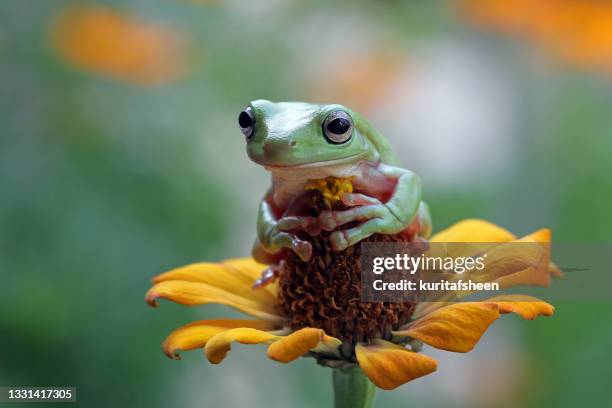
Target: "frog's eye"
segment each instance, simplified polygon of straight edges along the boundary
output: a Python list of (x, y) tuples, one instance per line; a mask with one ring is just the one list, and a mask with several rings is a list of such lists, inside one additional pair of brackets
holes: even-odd
[(239, 114), (238, 121), (241, 132), (248, 138), (249, 138), (254, 134), (255, 118), (253, 111), (251, 107), (247, 107), (246, 109)]
[(323, 124), (323, 132), (327, 140), (332, 143), (337, 144), (344, 143), (351, 138), (353, 129), (353, 121), (350, 115), (344, 111), (339, 110), (330, 113), (325, 120)]

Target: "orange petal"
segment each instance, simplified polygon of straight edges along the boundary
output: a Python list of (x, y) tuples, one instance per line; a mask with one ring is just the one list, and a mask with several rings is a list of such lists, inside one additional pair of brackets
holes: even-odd
[(520, 285), (549, 286), (551, 277), (556, 272), (550, 265), (550, 229), (542, 229), (512, 242), (496, 246), (487, 252), (484, 274), (481, 280), (499, 283), (501, 288), (507, 288)]
[(202, 320), (185, 325), (175, 330), (167, 337), (162, 346), (165, 354), (170, 358), (176, 359), (180, 359), (180, 355), (176, 352), (180, 350), (186, 351), (204, 347), (209, 339), (219, 333), (232, 328), (244, 327), (253, 328), (261, 330), (274, 330), (274, 325), (269, 322), (260, 320), (228, 319), (223, 319), (219, 320)]
[(427, 344), (440, 349), (457, 352), (468, 352), (474, 347), (491, 323), (500, 316), (496, 304), (477, 302), (467, 302), (449, 305), (436, 310), (414, 322), (405, 330), (394, 332), (395, 335), (405, 335), (422, 341)]
[(552, 234), (550, 229), (544, 228), (539, 230), (520, 238), (515, 241), (518, 242), (529, 242), (550, 243), (551, 241)]
[(242, 344), (255, 344), (268, 343), (277, 339), (279, 337), (271, 333), (251, 328), (234, 328), (217, 334), (208, 340), (205, 347), (205, 354), (209, 361), (214, 364), (220, 363), (227, 355), (231, 349), (231, 344), (234, 342), (238, 342)]
[(340, 341), (330, 336), (326, 336), (324, 330), (313, 328), (303, 328), (271, 344), (268, 349), (268, 357), (279, 362), (287, 363), (294, 360), (320, 345), (322, 343), (331, 350), (335, 347), (336, 348), (340, 345)]
[[(550, 246), (551, 234), (549, 229), (542, 229), (519, 239), (503, 243), (467, 243), (451, 245), (432, 245), (429, 249), (427, 256), (454, 256), (473, 256), (477, 254), (485, 254), (485, 268), (481, 271), (474, 270), (470, 272), (470, 279), (480, 282), (493, 282), (499, 284), (500, 288), (504, 289), (516, 286), (540, 286), (545, 287), (549, 285), (552, 277), (559, 277), (563, 275), (554, 263), (550, 262)], [(474, 292), (467, 291), (455, 291), (427, 296), (423, 295), (421, 302), (416, 306), (414, 317), (419, 318), (442, 306), (447, 302), (463, 298)], [(456, 275), (454, 279), (461, 279), (462, 275)], [(448, 279), (453, 281), (453, 276)]]
[(556, 264), (552, 262), (550, 262), (548, 268), (550, 275), (556, 278), (560, 278), (564, 276), (564, 274)]
[(215, 303), (232, 307), (258, 318), (273, 321), (278, 321), (282, 319), (276, 313), (274, 307), (266, 304), (248, 299), (218, 288), (204, 283), (183, 281), (163, 281), (153, 286), (146, 294), (146, 301), (153, 307), (157, 306), (156, 300), (159, 298), (167, 299), (183, 305), (198, 305), (202, 304)]
[(234, 270), (244, 276), (252, 283), (260, 277), (262, 271), (265, 267), (265, 265), (259, 263), (249, 257), (245, 258), (239, 258), (229, 259), (221, 263), (225, 266)]
[(482, 243), (505, 242), (512, 241), (516, 237), (505, 229), (483, 220), (473, 219), (468, 219), (459, 222), (431, 237), (430, 242), (467, 242)]
[(365, 346), (361, 344), (357, 344), (355, 351), (358, 362), (361, 368), (371, 381), (380, 388), (387, 390), (393, 389), (405, 383), (433, 372), (437, 369), (437, 363), (433, 358), (410, 351), (402, 347), (383, 340), (374, 340), (371, 345)]
[[(237, 258), (225, 260), (222, 264), (228, 269), (232, 270), (242, 275), (249, 281), (251, 286), (257, 279), (261, 277), (262, 271), (265, 269), (266, 265), (256, 262), (253, 258), (250, 257), (246, 258)], [(258, 288), (255, 292), (262, 292), (266, 294), (271, 294), (275, 302), (277, 302), (278, 288), (277, 282), (273, 282), (262, 288)]]
[(277, 303), (277, 298), (269, 291), (264, 289), (258, 290), (253, 290), (252, 287), (255, 280), (265, 268), (265, 265), (257, 263), (251, 258), (245, 258), (216, 263), (197, 263), (177, 268), (159, 275), (153, 279), (154, 283), (158, 283), (170, 280), (181, 280), (204, 283), (244, 297), (252, 300), (264, 302), (273, 305)]
[(532, 320), (539, 316), (552, 316), (555, 310), (553, 306), (535, 297), (523, 295), (501, 295), (489, 299), (484, 302), (493, 303), (498, 306), (500, 313), (515, 313), (527, 320)]
[(413, 319), (417, 320), (426, 315), (429, 314), (438, 309), (448, 305), (453, 304), (453, 303), (449, 301), (445, 301), (439, 300), (441, 301), (430, 301), (420, 302), (416, 305), (415, 310), (412, 317)]

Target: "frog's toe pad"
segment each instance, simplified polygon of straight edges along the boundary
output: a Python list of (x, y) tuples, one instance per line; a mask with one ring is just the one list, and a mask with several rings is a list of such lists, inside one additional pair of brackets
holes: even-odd
[(334, 211), (322, 211), (319, 216), (319, 223), (322, 229), (326, 231), (332, 231), (337, 228), (339, 224), (335, 216), (336, 212)]
[(341, 231), (336, 231), (331, 234), (329, 238), (331, 244), (333, 249), (336, 251), (340, 251), (344, 250), (350, 245), (349, 241), (348, 241), (344, 231), (340, 230)]
[(295, 244), (293, 249), (294, 251), (300, 258), (303, 262), (307, 262), (311, 259), (312, 255), (312, 250), (313, 252), (312, 246), (309, 242), (303, 241), (299, 241), (299, 242)]

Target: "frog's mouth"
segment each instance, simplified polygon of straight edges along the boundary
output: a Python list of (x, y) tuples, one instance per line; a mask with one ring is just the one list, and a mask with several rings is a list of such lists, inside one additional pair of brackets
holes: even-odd
[(295, 170), (304, 169), (321, 168), (332, 167), (349, 163), (354, 163), (361, 158), (365, 159), (369, 153), (365, 152), (362, 152), (353, 155), (338, 159), (329, 160), (306, 163), (290, 164), (282, 164), (260, 163), (265, 168), (270, 171)]

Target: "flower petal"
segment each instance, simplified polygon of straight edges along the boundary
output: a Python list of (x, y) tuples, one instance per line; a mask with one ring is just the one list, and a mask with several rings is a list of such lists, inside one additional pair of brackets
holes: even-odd
[(170, 358), (175, 359), (180, 359), (180, 355), (176, 352), (180, 350), (186, 351), (204, 347), (210, 338), (221, 332), (234, 328), (244, 327), (253, 328), (261, 330), (274, 330), (274, 325), (267, 321), (257, 320), (231, 319), (223, 319), (219, 320), (202, 320), (185, 325), (175, 330), (167, 337), (162, 346), (165, 354)]
[[(453, 302), (441, 300), (437, 301), (431, 301), (419, 302), (416, 306), (412, 318), (415, 320), (417, 320), (424, 316), (429, 314), (438, 309), (448, 305), (453, 304)], [(407, 327), (407, 325), (404, 325), (403, 327)]]
[(430, 242), (467, 242), (482, 243), (505, 242), (511, 241), (515, 239), (514, 235), (505, 229), (483, 220), (473, 219), (468, 219), (459, 222), (431, 237)]
[(555, 310), (553, 306), (535, 297), (523, 295), (501, 295), (483, 301), (489, 303), (493, 303), (497, 305), (500, 313), (504, 314), (509, 313), (515, 313), (527, 320), (532, 320), (539, 316), (552, 316)]
[(436, 310), (409, 325), (407, 329), (394, 332), (394, 335), (402, 335), (414, 338), (439, 349), (456, 352), (468, 352), (474, 347), (491, 323), (499, 317), (499, 312), (496, 304), (479, 302), (467, 302), (449, 305)]
[[(241, 258), (229, 259), (223, 262), (223, 265), (230, 269), (234, 270), (244, 276), (249, 280), (251, 287), (255, 281), (261, 277), (262, 272), (266, 266), (266, 265), (257, 262), (252, 258)], [(256, 289), (255, 293), (262, 292), (266, 294), (271, 294), (275, 302), (277, 302), (278, 290), (278, 284), (276, 281), (268, 284), (265, 287)]]
[(257, 262), (252, 258), (248, 257), (246, 258), (237, 258), (225, 260), (222, 264), (227, 267), (234, 269), (238, 273), (246, 277), (251, 283), (260, 277), (262, 271), (265, 267), (265, 265)]
[[(472, 280), (480, 282), (491, 282), (499, 284), (500, 288), (505, 289), (516, 286), (540, 286), (545, 287), (549, 285), (552, 277), (562, 277), (562, 273), (554, 263), (550, 262), (550, 248), (551, 232), (547, 229), (542, 229), (518, 239), (503, 243), (472, 243), (456, 245), (432, 245), (429, 250), (429, 256), (473, 256), (480, 254), (485, 256), (485, 268), (481, 271), (472, 270), (469, 276)], [(449, 302), (464, 298), (474, 292), (466, 291), (447, 291), (443, 293), (426, 294), (421, 296), (420, 303), (415, 307), (414, 318), (419, 318), (445, 305)], [(448, 277), (449, 281), (464, 279), (462, 275)]]
[(263, 288), (255, 291), (252, 287), (254, 282), (265, 268), (265, 265), (257, 263), (251, 258), (243, 258), (241, 259), (230, 260), (220, 263), (195, 263), (171, 270), (155, 277), (153, 281), (157, 283), (170, 280), (183, 280), (193, 282), (198, 282), (208, 284), (249, 299), (267, 303), (273, 305), (277, 303), (277, 298), (272, 292)]
[(371, 345), (365, 346), (361, 344), (357, 344), (355, 351), (358, 362), (361, 368), (371, 381), (379, 387), (386, 390), (390, 390), (410, 381), (433, 372), (437, 369), (437, 363), (433, 358), (410, 351), (402, 347), (383, 340), (374, 340)]
[(251, 300), (204, 283), (183, 281), (163, 281), (153, 286), (146, 294), (146, 301), (153, 307), (157, 306), (156, 299), (163, 298), (185, 305), (196, 305), (214, 303), (233, 307), (241, 311), (264, 320), (277, 321), (282, 319), (277, 315), (273, 306)]
[(209, 361), (214, 364), (220, 363), (227, 355), (231, 349), (231, 343), (236, 342), (243, 344), (255, 344), (268, 343), (277, 339), (279, 337), (270, 333), (252, 328), (234, 328), (217, 334), (208, 340), (205, 347), (205, 354)]
[(498, 282), (501, 288), (507, 288), (522, 285), (549, 286), (551, 277), (556, 272), (550, 264), (550, 230), (542, 229), (512, 242), (499, 245), (488, 251), (485, 263), (484, 275), (479, 278), (480, 281)]
[(314, 328), (303, 328), (286, 336), (271, 344), (268, 349), (268, 357), (279, 362), (288, 363), (300, 357), (312, 349), (318, 347), (321, 343), (331, 351), (334, 347), (337, 348), (340, 344), (339, 340), (326, 335), (323, 330)]
[(554, 262), (550, 262), (548, 268), (550, 275), (556, 278), (560, 278), (564, 276), (564, 274), (560, 269)]

